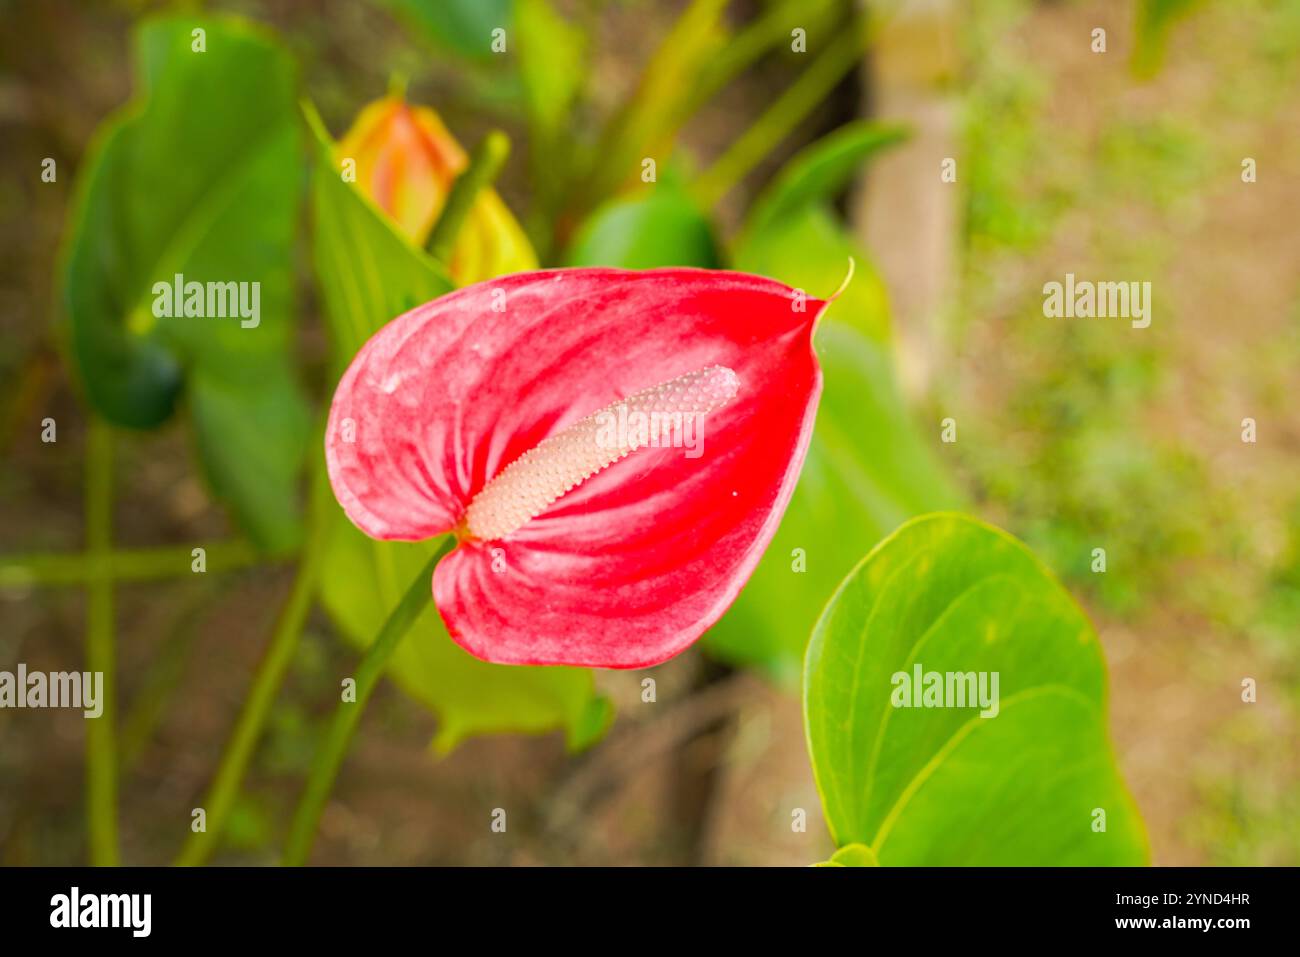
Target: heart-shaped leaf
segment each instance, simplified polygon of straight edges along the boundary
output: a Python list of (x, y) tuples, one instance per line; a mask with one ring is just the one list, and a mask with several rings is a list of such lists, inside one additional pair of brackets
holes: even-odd
[(1107, 732), (1104, 661), (1094, 630), (1073, 599), (1021, 543), (996, 529), (959, 514), (937, 514), (910, 521), (872, 551), (835, 593), (810, 639), (805, 672), (805, 720), (810, 754), (829, 829), (838, 847), (864, 844), (883, 865), (1138, 865), (1148, 858), (1142, 822), (1116, 768)]
[[(610, 717), (606, 700), (595, 695), (590, 671), (560, 668), (515, 668), (489, 664), (471, 657), (451, 641), (436, 610), (427, 609), (391, 658), (388, 672), (396, 684), (440, 718), (435, 746), (445, 751), (469, 735), (507, 731), (539, 732), (563, 727), (571, 747), (580, 747), (602, 733)], [(334, 145), (310, 106), (306, 114), (315, 135), (317, 160), (312, 177), (315, 267), (338, 366), (344, 366), (367, 339), (390, 318), (451, 289), (450, 280), (425, 253), (412, 245), (354, 185), (344, 182), (341, 168), (335, 165)], [(346, 638), (362, 648), (372, 640), (410, 581), (437, 548), (437, 541), (410, 543), (379, 542), (367, 538), (339, 515), (327, 546), (321, 577), (321, 601)]]
[[(88, 399), (98, 412), (119, 425), (148, 429), (167, 419), (182, 396), (189, 398), (201, 459), (214, 488), (257, 541), (269, 547), (287, 547), (298, 535), (296, 487), (309, 415), (293, 373), (293, 250), (302, 168), (296, 113), (295, 74), (290, 59), (269, 35), (238, 20), (178, 17), (148, 21), (137, 34), (138, 89), (135, 101), (107, 122), (81, 173), (63, 283), (72, 357)], [(256, 432), (256, 474), (247, 473), (252, 432)]]

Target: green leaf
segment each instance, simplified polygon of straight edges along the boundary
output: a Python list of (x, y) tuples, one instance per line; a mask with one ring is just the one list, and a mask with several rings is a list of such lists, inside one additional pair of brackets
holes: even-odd
[(684, 190), (665, 182), (633, 198), (612, 201), (596, 212), (583, 226), (568, 253), (567, 261), (570, 266), (615, 266), (632, 269), (646, 269), (668, 266), (692, 266), (715, 269), (719, 265), (712, 224)]
[(512, 10), (512, 0), (383, 0), (386, 4), (407, 23), (438, 47), (474, 59), (485, 59), (492, 56), (492, 31), (498, 28), (509, 30)]
[(863, 844), (853, 843), (840, 848), (835, 852), (829, 860), (815, 865), (821, 867), (872, 867), (879, 866), (879, 862), (871, 849)]
[[(433, 745), (442, 754), (472, 735), (505, 732), (539, 733), (563, 727), (571, 749), (586, 746), (603, 734), (612, 714), (606, 701), (595, 696), (591, 671), (558, 667), (530, 667), (489, 664), (468, 654), (451, 640), (435, 606), (426, 607), (390, 660), (388, 672), (398, 687), (438, 716), (439, 728)], [(344, 518), (336, 522), (322, 570), (322, 602), (348, 639), (362, 649), (373, 639), (408, 584), (437, 548), (437, 541), (416, 543), (380, 542), (367, 538)]]
[(603, 131), (584, 178), (574, 186), (580, 191), (575, 214), (585, 214), (637, 179), (642, 171), (643, 159), (652, 158), (661, 166), (671, 152), (677, 132), (698, 104), (695, 95), (702, 77), (725, 42), (727, 32), (722, 19), (727, 0), (692, 0), (656, 49), (631, 96), (624, 102)]
[[(1148, 861), (1142, 822), (1117, 770), (1107, 735), (1104, 662), (1096, 635), (1082, 610), (1025, 546), (999, 530), (962, 515), (938, 513), (909, 522), (873, 550), (841, 585), (812, 633), (805, 670), (804, 703), (809, 750), (828, 825), (838, 847), (863, 843), (883, 865), (1140, 865)], [(901, 683), (919, 668), (924, 673), (970, 673), (986, 692), (997, 674), (997, 691), (971, 707), (949, 698), (945, 707), (901, 707), (909, 689)], [(1098, 810), (1105, 812), (1105, 830), (1094, 830)]]
[(757, 203), (734, 254), (738, 269), (773, 277), (816, 296), (827, 296), (842, 284), (851, 256), (857, 265), (852, 279), (821, 320), (814, 339), (825, 382), (812, 441), (798, 484), (777, 533), (738, 600), (706, 637), (705, 648), (729, 662), (763, 669), (779, 681), (794, 682), (801, 670), (808, 635), (822, 607), (868, 546), (911, 516), (961, 505), (962, 498), (915, 427), (897, 387), (891, 352), (886, 289), (867, 258), (832, 214), (827, 202), (872, 154), (901, 137), (899, 129), (854, 122), (803, 150), (780, 172)]
[(837, 303), (822, 321), (814, 339), (825, 379), (812, 442), (794, 494), (777, 533), (735, 605), (705, 637), (710, 652), (733, 663), (761, 667), (779, 681), (794, 682), (800, 672), (808, 636), (823, 606), (866, 548), (907, 518), (925, 512), (957, 505), (961, 498), (913, 427), (896, 388), (888, 352), (853, 327), (834, 320)]
[(265, 379), (254, 388), (246, 388), (208, 371), (202, 364), (194, 369), (189, 382), (190, 410), (198, 452), (215, 495), (224, 500), (245, 503), (244, 523), (254, 541), (281, 548), (296, 544), (301, 533), (298, 511), (297, 477), (306, 452), (312, 421), (300, 398), (295, 380), (282, 369), (267, 368)]
[[(284, 548), (299, 536), (296, 485), (308, 411), (293, 374), (293, 244), (301, 192), (302, 162), (295, 105), (296, 76), (290, 58), (267, 33), (237, 20), (183, 17), (148, 21), (137, 33), (137, 97), (103, 126), (81, 172), (63, 274), (71, 357), (90, 404), (110, 421), (128, 427), (151, 428), (168, 419), (183, 396), (191, 400), (201, 459), (213, 487), (261, 546)], [(179, 273), (187, 283), (245, 283), (259, 294), (257, 315), (244, 318), (227, 302), (226, 317), (167, 316), (161, 292)], [(249, 464), (244, 436), (227, 434), (227, 429), (246, 430), (255, 423), (261, 431), (257, 482), (238, 478)], [(202, 29), (204, 50), (196, 52), (194, 31)], [(273, 405), (274, 415), (257, 421)]]
[(832, 201), (837, 193), (845, 189), (867, 160), (878, 151), (903, 141), (907, 135), (906, 128), (867, 121), (854, 121), (840, 127), (802, 150), (788, 162), (755, 202), (747, 220), (748, 231), (761, 231), (778, 224), (782, 220), (815, 204), (824, 204)]
[(533, 187), (532, 221), (543, 254), (550, 248), (552, 229), (542, 226), (554, 219), (566, 200), (575, 160), (575, 142), (571, 123), (575, 102), (584, 87), (588, 71), (586, 34), (557, 14), (547, 0), (516, 0), (514, 38), (529, 128), (529, 164)]
[[(435, 608), (425, 610), (390, 660), (388, 674), (403, 691), (439, 716), (435, 747), (445, 752), (470, 735), (505, 731), (538, 732), (563, 727), (571, 748), (584, 747), (604, 733), (612, 714), (607, 701), (595, 695), (592, 674), (587, 670), (492, 665), (471, 657), (451, 640)], [(452, 290), (451, 283), (431, 258), (410, 244), (354, 185), (344, 181), (333, 155), (333, 144), (310, 105), (304, 107), (317, 144), (317, 161), (312, 178), (315, 268), (340, 372), (375, 330), (408, 309)], [(323, 558), (321, 600), (346, 638), (362, 649), (372, 641), (409, 582), (437, 548), (437, 542), (405, 543), (372, 541), (339, 515)]]
[(800, 151), (783, 168), (755, 202), (734, 252), (737, 269), (780, 278), (790, 285), (825, 295), (839, 287), (851, 257), (858, 267), (853, 280), (832, 310), (838, 321), (849, 321), (873, 338), (883, 341), (889, 338), (887, 291), (867, 256), (833, 215), (830, 204), (875, 153), (906, 138), (903, 128), (861, 121), (847, 124)]
[(753, 273), (772, 276), (814, 295), (828, 296), (840, 286), (848, 272), (851, 259), (855, 265), (853, 279), (827, 315), (839, 323), (853, 325), (872, 339), (885, 343), (890, 337), (888, 294), (884, 283), (865, 252), (852, 240), (830, 212), (816, 205), (792, 211), (742, 239), (735, 251), (736, 268)]
[(572, 103), (582, 86), (586, 70), (586, 38), (583, 32), (558, 15), (546, 0), (515, 0), (514, 20), (519, 62), (532, 133), (535, 138), (552, 146), (566, 130)]
[(334, 345), (337, 371), (341, 372), (375, 331), (401, 313), (453, 290), (453, 285), (439, 264), (405, 238), (388, 218), (354, 183), (344, 181), (342, 167), (334, 157), (334, 144), (314, 107), (306, 103), (303, 108), (314, 139), (315, 161), (312, 177), (313, 245), (315, 269), (325, 308), (325, 315)]

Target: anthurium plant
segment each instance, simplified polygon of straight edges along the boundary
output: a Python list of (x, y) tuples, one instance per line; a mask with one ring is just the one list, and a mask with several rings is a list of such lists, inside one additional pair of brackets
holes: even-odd
[[(596, 671), (650, 668), (684, 653), (755, 670), (785, 689), (803, 679), (808, 748), (840, 864), (1137, 863), (1146, 859), (1141, 823), (1115, 768), (1106, 733), (1104, 664), (1087, 618), (1021, 544), (959, 513), (965, 499), (917, 428), (897, 386), (885, 287), (834, 204), (871, 158), (908, 135), (905, 129), (855, 119), (802, 146), (728, 226), (717, 209), (862, 59), (871, 25), (854, 3), (772, 3), (749, 26), (731, 26), (723, 0), (694, 0), (621, 102), (602, 108), (592, 88), (588, 32), (541, 0), (489, 3), (401, 1), (389, 6), (430, 50), (510, 85), (520, 106), (467, 133), (420, 80), (356, 93), (350, 112), (323, 117), (284, 43), (266, 28), (234, 18), (178, 15), (146, 20), (136, 33), (133, 100), (105, 124), (81, 166), (59, 282), (67, 355), (93, 420), (87, 463), (88, 535), (97, 572), (88, 578), (87, 655), (108, 676), (104, 720), (88, 744), (88, 829), (93, 862), (117, 861), (113, 587), (123, 569), (141, 564), (112, 543), (112, 444), (120, 429), (153, 430), (175, 417), (187, 424), (210, 495), (228, 508), (239, 537), (199, 547), (217, 569), (292, 559), (295, 577), (200, 806), (207, 826), (188, 835), (176, 862), (202, 864), (215, 852), (312, 607), (318, 606), (359, 655), (301, 788), (282, 860), (302, 864), (368, 698), (385, 676), (435, 717), (438, 754), (477, 734), (562, 732), (571, 752), (593, 746), (616, 718)], [(793, 25), (814, 38), (806, 69), (705, 169), (675, 145), (689, 119), (738, 74), (789, 44)], [(493, 183), (509, 167), (512, 123), (531, 145), (517, 166), (532, 202), (513, 210)], [(319, 322), (329, 343), (325, 372), (299, 367), (298, 339)], [(190, 548), (153, 553), (145, 578), (189, 573)], [(950, 673), (964, 696), (949, 708)]]

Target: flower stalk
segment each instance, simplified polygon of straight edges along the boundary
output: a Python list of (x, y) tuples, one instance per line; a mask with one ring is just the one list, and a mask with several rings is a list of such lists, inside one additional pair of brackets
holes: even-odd
[[(107, 577), (97, 576), (89, 580), (87, 592), (86, 666), (89, 671), (103, 675), (103, 710), (99, 717), (86, 721), (87, 772), (86, 783), (87, 827), (90, 864), (97, 866), (116, 866), (119, 862), (117, 815), (116, 696), (113, 584)], [(110, 425), (93, 414), (88, 423), (85, 498), (86, 544), (91, 561), (101, 560), (111, 550), (113, 498), (113, 443)]]
[(317, 754), (294, 815), (283, 860), (284, 865), (297, 866), (305, 864), (312, 848), (322, 812), (367, 703), (394, 652), (410, 628), (432, 599), (429, 582), (435, 566), (455, 545), (456, 539), (448, 534), (412, 581), (406, 592), (390, 614), (361, 661), (355, 676), (355, 700), (342, 701), (335, 712), (324, 741)]
[(179, 867), (204, 864), (215, 849), (225, 822), (234, 803), (273, 704), (298, 647), (305, 620), (311, 608), (333, 523), (338, 517), (322, 469), (318, 467), (313, 470), (309, 534), (290, 593), (282, 608), (270, 641), (254, 675), (252, 684), (224, 750), (217, 769), (202, 805), (206, 813), (205, 830), (190, 833), (175, 862)]

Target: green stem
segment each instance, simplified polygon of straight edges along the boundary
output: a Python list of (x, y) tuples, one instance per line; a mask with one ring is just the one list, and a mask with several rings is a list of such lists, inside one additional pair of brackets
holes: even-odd
[(435, 566), (456, 544), (454, 536), (447, 536), (415, 578), (380, 630), (361, 661), (355, 676), (355, 701), (342, 701), (336, 710), (324, 742), (319, 750), (295, 812), (284, 857), (285, 865), (300, 866), (306, 862), (313, 843), (321, 814), (367, 702), (393, 653), (410, 627), (431, 600), (430, 580)]
[[(116, 703), (113, 585), (107, 578), (98, 577), (89, 583), (87, 594), (86, 662), (88, 670), (102, 675), (102, 712), (97, 718), (87, 719), (87, 823), (90, 864), (98, 866), (113, 866), (119, 863), (117, 823), (117, 769), (115, 727)], [(86, 546), (93, 559), (101, 559), (111, 549), (113, 500), (113, 444), (110, 426), (93, 414), (88, 422), (85, 500)]]
[(862, 23), (856, 20), (826, 48), (826, 50), (731, 146), (716, 162), (697, 179), (691, 188), (703, 208), (712, 208), (760, 162), (769, 155), (828, 94), (860, 59), (867, 43), (867, 31)]
[[(101, 554), (41, 554), (0, 556), (0, 589), (25, 588), (35, 586), (55, 586), (82, 585), (98, 579), (120, 582), (180, 578), (192, 573), (192, 546), (165, 546), (136, 549), (111, 550)], [(240, 541), (205, 543), (207, 572), (224, 572), (287, 559), (290, 555), (259, 552), (251, 543)]]
[(309, 533), (289, 595), (281, 609), (270, 641), (258, 666), (208, 791), (201, 806), (205, 812), (205, 830), (191, 831), (174, 863), (179, 866), (193, 866), (205, 863), (214, 850), (235, 800), (279, 689), (296, 653), (305, 621), (311, 607), (337, 511), (330, 494), (328, 482), (322, 467), (313, 471)]
[(453, 247), (463, 225), (480, 191), (490, 186), (498, 177), (510, 151), (510, 140), (506, 134), (497, 129), (487, 133), (472, 153), (468, 166), (454, 182), (441, 214), (429, 237), (427, 248), (432, 257), (445, 265), (449, 265)]

